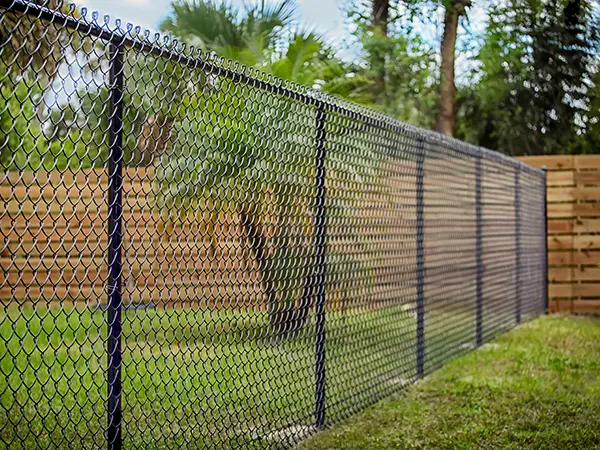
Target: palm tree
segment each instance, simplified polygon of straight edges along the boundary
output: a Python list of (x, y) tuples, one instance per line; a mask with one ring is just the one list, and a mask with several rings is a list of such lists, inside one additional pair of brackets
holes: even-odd
[[(237, 212), (243, 238), (260, 268), (260, 278), (268, 309), (270, 326), (277, 336), (284, 336), (303, 328), (307, 321), (314, 294), (313, 277), (316, 269), (313, 265), (315, 252), (314, 217), (310, 212), (314, 204), (315, 181), (315, 142), (307, 139), (306, 130), (314, 129), (316, 111), (313, 106), (300, 105), (289, 99), (226, 80), (219, 80), (196, 97), (198, 116), (186, 118), (175, 131), (172, 141), (177, 143), (159, 163), (158, 175), (163, 182), (161, 200), (163, 207), (187, 205), (192, 211), (202, 207), (208, 210), (233, 209)], [(255, 67), (283, 79), (309, 86), (324, 82), (323, 78), (338, 73), (336, 64), (330, 64), (331, 53), (320, 37), (311, 32), (298, 32), (285, 39), (282, 32), (293, 19), (293, 5), (289, 0), (273, 5), (263, 2), (256, 6), (246, 6), (241, 14), (230, 4), (215, 5), (211, 2), (176, 2), (171, 16), (160, 27), (188, 43)], [(192, 156), (183, 149), (193, 147), (187, 144), (192, 127), (198, 153)], [(236, 105), (227, 109), (227, 114), (221, 113), (223, 105)]]
[[(271, 329), (276, 337), (289, 337), (306, 326), (315, 296), (316, 250), (317, 237), (314, 209), (316, 202), (316, 107), (232, 81), (221, 79), (215, 86), (198, 97), (194, 110), (173, 131), (173, 147), (158, 160), (156, 171), (158, 208), (165, 211), (179, 211), (182, 216), (175, 220), (197, 221), (199, 210), (210, 217), (203, 227), (211, 239), (217, 239), (216, 227), (220, 211), (235, 211), (239, 219), (240, 236), (257, 263)], [(357, 165), (354, 156), (333, 150), (327, 158), (338, 174), (330, 173), (328, 182), (333, 193), (328, 202), (327, 218), (337, 224), (337, 244), (327, 251), (329, 285), (342, 302), (345, 292), (354, 289), (347, 275), (361, 270), (361, 278), (370, 283), (373, 277), (367, 261), (361, 260), (370, 250), (367, 242), (339, 230), (339, 224), (354, 224), (357, 220), (356, 204), (364, 200), (351, 186), (377, 177), (380, 164), (386, 165), (368, 143), (381, 136), (378, 127), (366, 122), (348, 131), (348, 136), (335, 132), (337, 124), (346, 119), (339, 113), (332, 113), (325, 127), (330, 136), (332, 146), (343, 146), (347, 137), (359, 148), (364, 160)], [(281, 64), (279, 70), (291, 70), (294, 64)], [(336, 188), (343, 194), (335, 196)]]

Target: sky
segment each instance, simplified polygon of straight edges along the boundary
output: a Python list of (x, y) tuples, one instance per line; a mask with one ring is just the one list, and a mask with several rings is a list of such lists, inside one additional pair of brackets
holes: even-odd
[[(320, 33), (337, 51), (338, 56), (345, 60), (354, 60), (357, 55), (353, 41), (349, 36), (346, 15), (342, 10), (343, 5), (348, 5), (349, 0), (296, 0), (298, 18), (302, 26)], [(89, 12), (97, 11), (101, 18), (105, 15), (110, 15), (112, 24), (117, 17), (125, 24), (130, 23), (152, 31), (158, 31), (159, 24), (170, 13), (170, 5), (172, 0), (74, 0), (78, 5), (88, 8)], [(473, 66), (469, 52), (460, 51), (464, 44), (470, 45), (475, 36), (483, 31), (487, 18), (486, 9), (481, 6), (479, 1), (469, 9), (469, 24), (465, 29), (459, 30), (459, 37), (456, 69), (458, 82), (462, 79), (464, 74), (468, 74)], [(429, 19), (423, 23), (415, 23), (415, 29), (423, 40), (434, 48), (438, 47), (442, 31), (443, 11), (439, 8), (431, 12), (434, 20)], [(241, 6), (246, 2), (259, 1), (257, 0), (230, 0), (235, 4)]]
[[(108, 14), (112, 20), (120, 18), (124, 24), (129, 22), (155, 32), (160, 22), (169, 14), (171, 0), (74, 0), (78, 5), (86, 7), (91, 11), (98, 11), (101, 17)], [(315, 29), (327, 37), (329, 41), (335, 41), (341, 38), (345, 31), (344, 23), (345, 18), (340, 8), (339, 0), (297, 0), (297, 9), (300, 22), (311, 29)], [(244, 0), (232, 0), (234, 4), (243, 5)]]

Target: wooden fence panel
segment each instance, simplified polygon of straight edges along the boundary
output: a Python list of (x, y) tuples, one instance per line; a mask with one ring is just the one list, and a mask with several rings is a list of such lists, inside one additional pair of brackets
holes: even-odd
[[(32, 301), (49, 298), (74, 299), (90, 303), (104, 300), (106, 278), (107, 215), (106, 199), (108, 182), (103, 170), (82, 170), (70, 173), (0, 173), (0, 195), (4, 201), (0, 210), (0, 302), (12, 297)], [(262, 291), (258, 268), (241, 241), (239, 219), (231, 212), (218, 217), (213, 232), (224, 237), (214, 244), (200, 223), (207, 218), (193, 216), (192, 222), (175, 218), (171, 211), (158, 212), (150, 203), (153, 173), (140, 168), (125, 171), (124, 202), (124, 250), (126, 254), (124, 272), (126, 301), (176, 301), (186, 292), (186, 300), (197, 301), (202, 297), (216, 304), (228, 304), (237, 292), (250, 305), (259, 304)], [(553, 311), (592, 312), (600, 313), (600, 155), (527, 156), (521, 159), (535, 167), (548, 166), (548, 210), (549, 282), (550, 306)], [(424, 212), (428, 223), (433, 225), (443, 223), (449, 237), (465, 231), (465, 214), (451, 212), (436, 194), (437, 180), (427, 192), (430, 208)], [(472, 192), (473, 179), (459, 180), (431, 163), (427, 168), (427, 175), (446, 176), (444, 188)], [(406, 193), (407, 204), (414, 200), (412, 177), (390, 181), (392, 189)], [(511, 203), (506, 203), (506, 213), (483, 218), (485, 230), (492, 234), (511, 211)], [(407, 228), (403, 239), (397, 240), (398, 252), (414, 253), (413, 232)], [(428, 263), (434, 271), (437, 247), (427, 244)], [(499, 186), (497, 195), (484, 200), (495, 204), (504, 201), (505, 187)], [(474, 200), (468, 196), (464, 198), (464, 211), (470, 211)], [(412, 223), (414, 214), (409, 207), (405, 217), (407, 224)], [(202, 293), (195, 287), (201, 282), (208, 289)], [(465, 245), (473, 247), (472, 239), (467, 235)], [(51, 280), (43, 289), (38, 286), (46, 280)], [(427, 176), (424, 183), (431, 184)]]
[(562, 311), (600, 314), (600, 155), (545, 155), (519, 158), (537, 168), (548, 167), (548, 210), (549, 284), (550, 307), (552, 311)]
[[(0, 196), (3, 200), (0, 209), (0, 305), (14, 298), (17, 302), (71, 302), (96, 306), (106, 301), (107, 264), (106, 259), (108, 241), (107, 222), (107, 204), (108, 178), (105, 170), (90, 169), (73, 172), (20, 172), (0, 173)], [(153, 181), (153, 170), (137, 168), (125, 170), (123, 192), (123, 262), (124, 302), (138, 303), (143, 302), (168, 303), (179, 301), (208, 302), (219, 305), (236, 302), (236, 308), (259, 303), (256, 298), (262, 296), (256, 264), (248, 263), (242, 268), (242, 248), (235, 216), (223, 213), (216, 217), (215, 232), (225, 238), (211, 244), (201, 224), (203, 217), (195, 217), (186, 221), (170, 211), (160, 211), (152, 205)], [(244, 294), (235, 296), (233, 291)]]

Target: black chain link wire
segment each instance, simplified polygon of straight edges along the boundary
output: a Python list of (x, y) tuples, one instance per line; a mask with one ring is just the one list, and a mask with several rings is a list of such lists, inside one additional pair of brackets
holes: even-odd
[(400, 389), (445, 363), (546, 310), (545, 174), (514, 159), (416, 128), (388, 117), (178, 44), (59, 4), (0, 0), (1, 101), (0, 184), (1, 194), (0, 362), (1, 445), (6, 448), (284, 448)]

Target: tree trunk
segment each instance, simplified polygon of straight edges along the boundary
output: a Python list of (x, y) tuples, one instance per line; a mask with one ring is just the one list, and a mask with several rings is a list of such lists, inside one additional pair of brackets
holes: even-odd
[(315, 295), (315, 277), (313, 273), (309, 275), (305, 276), (303, 289), (300, 300), (298, 305), (294, 307), (293, 314), (289, 328), (289, 331), (297, 331), (303, 329), (308, 320), (309, 314)]
[(239, 210), (239, 212), (242, 229), (255, 257), (258, 262), (261, 275), (261, 281), (265, 294), (268, 307), (269, 321), (271, 327), (277, 336), (281, 335), (285, 330), (285, 323), (287, 314), (283, 307), (278, 300), (275, 281), (271, 275), (269, 268), (267, 241), (258, 224), (256, 224), (251, 213), (248, 213), (242, 206)]
[(146, 120), (137, 142), (137, 154), (134, 161), (136, 165), (146, 166), (152, 164), (154, 158), (158, 157), (167, 151), (170, 140), (171, 130), (176, 119), (172, 117), (167, 117), (160, 115), (151, 115)]
[(314, 273), (305, 276), (301, 297), (297, 305), (293, 299), (287, 298), (283, 300), (278, 298), (276, 286), (276, 273), (272, 271), (268, 255), (267, 240), (259, 225), (254, 222), (252, 214), (247, 212), (244, 208), (239, 208), (240, 220), (246, 238), (254, 255), (260, 266), (261, 280), (267, 302), (269, 318), (269, 323), (276, 337), (286, 337), (291, 333), (302, 329), (306, 325), (314, 296)]
[(372, 0), (372, 22), (373, 28), (379, 29), (382, 34), (387, 36), (388, 29), (389, 9), (389, 0)]
[[(389, 0), (372, 0), (372, 26), (375, 33), (385, 37), (388, 35), (389, 5)], [(384, 92), (386, 70), (385, 65), (386, 54), (379, 47), (371, 53), (371, 66), (375, 73), (375, 80), (379, 92)]]
[(436, 131), (449, 136), (453, 136), (455, 129), (455, 103), (456, 97), (455, 74), (455, 52), (459, 19), (465, 12), (465, 8), (471, 5), (470, 0), (452, 0), (446, 9), (444, 23), (443, 37), (441, 43), (440, 91), (439, 92), (438, 107), (435, 127)]

